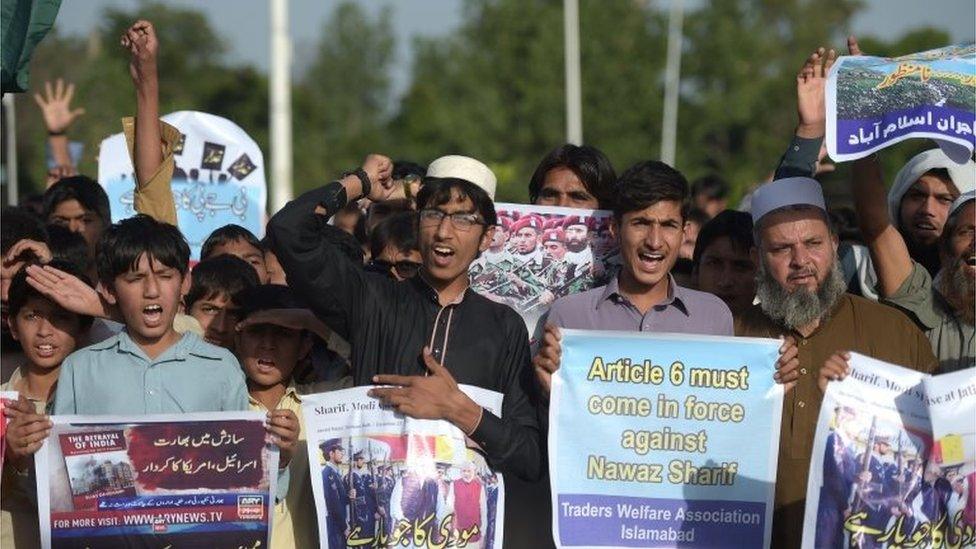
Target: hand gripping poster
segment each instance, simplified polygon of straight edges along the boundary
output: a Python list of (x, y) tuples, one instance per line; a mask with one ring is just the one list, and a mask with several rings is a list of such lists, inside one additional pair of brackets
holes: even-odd
[(523, 316), (530, 335), (535, 333), (538, 321), (555, 299), (605, 284), (615, 273), (620, 263), (617, 246), (610, 233), (611, 211), (501, 203), (496, 203), (498, 221), (490, 247), (472, 264), (470, 271), (472, 289), (485, 297), (509, 305)]
[(803, 548), (831, 548), (844, 547), (948, 549), (976, 546), (976, 372), (973, 368), (934, 377), (852, 353), (850, 374), (842, 381), (829, 383), (821, 408), (815, 439), (806, 501)]
[[(319, 525), (320, 545), (323, 549), (344, 549), (348, 547), (391, 548), (395, 547), (501, 549), (504, 508), (504, 486), (502, 476), (491, 469), (480, 453), (472, 448), (461, 431), (446, 421), (412, 419), (384, 406), (367, 394), (369, 386), (303, 396), (303, 410), (307, 430), (310, 473)], [(460, 389), (486, 410), (500, 416), (502, 394), (463, 384)]]
[(130, 547), (249, 548), (268, 547), (269, 529), (278, 470), (278, 451), (264, 427), (265, 415), (258, 412), (216, 412), (203, 414), (120, 416), (51, 416), (55, 427), (36, 456), (38, 505), (43, 548)]
[[(228, 224), (242, 225), (260, 238), (264, 232), (267, 195), (263, 156), (256, 142), (241, 128), (230, 120), (202, 112), (180, 111), (163, 116), (162, 120), (180, 131), (183, 135), (174, 152), (175, 167), (171, 185), (180, 229), (190, 243), (192, 260), (199, 260), (200, 249), (207, 236), (214, 230)], [(98, 178), (108, 194), (113, 223), (135, 215), (134, 192), (135, 177), (124, 134), (120, 133), (107, 138), (100, 144)]]
[(960, 164), (968, 160), (976, 144), (976, 45), (966, 43), (893, 58), (862, 56), (841, 56), (829, 71), (826, 93), (827, 122), (826, 137), (828, 153), (837, 162), (856, 160), (888, 146), (909, 138), (929, 138), (935, 140), (949, 157)]
[(2, 469), (3, 461), (6, 445), (6, 428), (9, 421), (3, 411), (9, 402), (18, 400), (18, 392), (14, 391), (2, 391), (0, 394), (0, 469)]
[(559, 547), (649, 547), (718, 548), (769, 547), (777, 462), (783, 389), (772, 380), (780, 342), (766, 339), (574, 330), (563, 329), (561, 366), (553, 377), (550, 407), (549, 458), (553, 513), (553, 536)]

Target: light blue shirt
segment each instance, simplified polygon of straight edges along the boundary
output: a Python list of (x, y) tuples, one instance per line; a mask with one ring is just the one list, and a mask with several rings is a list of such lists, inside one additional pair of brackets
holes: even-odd
[(113, 337), (72, 353), (63, 361), (55, 395), (54, 414), (115, 415), (204, 412), (213, 411), (248, 411), (249, 403), (244, 374), (236, 358), (227, 350), (207, 343), (194, 333), (187, 333), (174, 345), (151, 361), (124, 331)]
[[(209, 344), (192, 332), (185, 333), (180, 340), (152, 361), (123, 330), (115, 336), (72, 353), (62, 363), (55, 397), (53, 414), (105, 415), (172, 414), (217, 411), (248, 411), (250, 407), (244, 373), (237, 359), (226, 349)], [(278, 471), (277, 498), (283, 499), (289, 486), (289, 468)]]

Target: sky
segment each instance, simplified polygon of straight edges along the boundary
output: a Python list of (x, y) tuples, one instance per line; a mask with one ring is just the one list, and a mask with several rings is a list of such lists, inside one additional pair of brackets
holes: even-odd
[[(948, 31), (955, 43), (975, 41), (976, 35), (976, 3), (971, 0), (865, 0), (866, 7), (853, 19), (851, 31), (856, 34), (896, 37), (916, 27), (931, 26)], [(267, 69), (269, 61), (268, 4), (267, 0), (165, 0), (166, 4), (196, 8), (206, 13), (212, 24), (229, 44), (228, 60), (235, 63), (252, 64), (263, 70)], [(437, 36), (447, 34), (460, 25), (464, 0), (356, 0), (369, 13), (375, 16), (385, 5), (393, 8), (393, 27), (396, 33), (397, 61), (394, 65), (393, 86), (396, 96), (409, 85), (412, 38), (418, 36)], [(338, 0), (290, 0), (290, 28), (294, 43), (294, 60), (298, 65), (312, 57), (319, 32)], [(85, 35), (98, 24), (101, 10), (109, 5), (131, 10), (141, 4), (140, 0), (63, 0), (55, 26), (60, 33), (71, 35)], [(670, 0), (649, 0), (650, 4), (666, 10)], [(693, 1), (686, 6), (697, 4)]]

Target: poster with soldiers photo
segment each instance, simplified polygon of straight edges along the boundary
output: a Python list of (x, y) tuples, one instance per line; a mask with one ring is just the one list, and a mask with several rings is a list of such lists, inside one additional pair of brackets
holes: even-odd
[(826, 142), (828, 153), (837, 162), (852, 161), (909, 138), (928, 138), (936, 140), (948, 156), (961, 164), (970, 157), (976, 144), (976, 44), (960, 44), (893, 58), (862, 56), (841, 56), (831, 68), (826, 89), (827, 117)]
[[(264, 231), (267, 194), (262, 152), (255, 141), (241, 128), (230, 120), (203, 112), (179, 111), (161, 118), (182, 133), (173, 148), (174, 168), (171, 185), (180, 230), (186, 237), (191, 248), (191, 259), (198, 260), (201, 246), (211, 231), (228, 224), (237, 224), (262, 237)], [(124, 135), (120, 133), (106, 138), (101, 144), (99, 154), (99, 182), (108, 193), (113, 222), (135, 215), (135, 175)]]
[(976, 372), (971, 369), (933, 377), (854, 354), (847, 379), (829, 384), (820, 412), (809, 479), (803, 538), (803, 548), (837, 548), (841, 547), (900, 548), (976, 547)]
[(523, 316), (530, 334), (534, 334), (539, 320), (554, 300), (569, 294), (584, 291), (606, 283), (614, 274), (620, 263), (617, 247), (610, 233), (612, 213), (608, 211), (503, 203), (496, 203), (498, 221), (490, 247), (470, 267), (472, 289), (485, 297), (509, 305)]
[[(448, 422), (410, 419), (382, 406), (367, 394), (368, 386), (302, 397), (306, 423), (310, 472), (319, 525), (320, 545), (323, 549), (343, 549), (347, 547), (393, 548), (397, 547), (501, 549), (504, 510), (504, 485), (502, 476), (491, 469), (481, 454), (467, 444), (463, 433)], [(502, 394), (463, 385), (462, 390), (486, 409), (499, 414)]]

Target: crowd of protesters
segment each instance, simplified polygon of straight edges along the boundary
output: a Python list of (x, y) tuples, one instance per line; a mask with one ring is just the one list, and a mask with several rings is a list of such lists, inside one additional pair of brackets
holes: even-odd
[[(180, 231), (170, 188), (178, 131), (159, 120), (156, 35), (150, 22), (138, 21), (123, 36), (138, 105), (136, 116), (122, 120), (136, 175), (135, 216), (112, 224), (108, 196), (92, 178), (75, 173), (65, 133), (83, 111), (70, 109), (73, 87), (59, 82), (37, 95), (56, 162), (43, 197), (2, 211), (2, 382), (21, 397), (8, 407), (7, 454), (3, 463), (2, 546), (36, 547), (39, 535), (32, 458), (52, 429), (50, 414), (133, 414), (263, 410), (282, 457), (271, 547), (313, 547), (318, 539), (301, 410), (302, 395), (358, 385), (383, 385), (370, 393), (410, 417), (446, 420), (463, 431), (507, 481), (506, 548), (551, 546), (545, 440), (551, 375), (560, 367), (560, 328), (769, 337), (783, 340), (774, 378), (785, 386), (772, 539), (776, 547), (799, 547), (814, 433), (825, 385), (846, 375), (851, 351), (924, 372), (948, 372), (974, 365), (974, 184), (976, 165), (957, 165), (935, 148), (912, 159), (896, 176), (889, 192), (875, 154), (854, 163), (850, 185), (857, 216), (840, 216), (828, 208), (818, 181), (825, 129), (824, 87), (835, 52), (818, 49), (804, 61), (796, 79), (799, 122), (771, 181), (753, 190), (742, 211), (727, 209), (729, 186), (716, 175), (689, 184), (682, 172), (657, 160), (643, 161), (618, 172), (594, 146), (560, 145), (543, 159), (528, 185), (533, 204), (612, 210), (611, 232), (619, 247), (620, 269), (608, 284), (555, 299), (535, 346), (515, 310), (469, 290), (469, 267), (491, 248), (496, 231), (509, 231), (494, 209), (495, 175), (483, 162), (464, 156), (443, 156), (424, 166), (370, 153), (359, 167), (295, 199), (270, 217), (263, 240), (236, 224), (216, 229), (203, 245), (199, 264), (190, 269), (190, 248)], [(459, 383), (478, 386), (504, 394), (501, 418), (483, 409), (457, 388)], [(854, 221), (862, 239), (852, 243), (839, 229)], [(565, 243), (561, 228), (545, 238)]]

